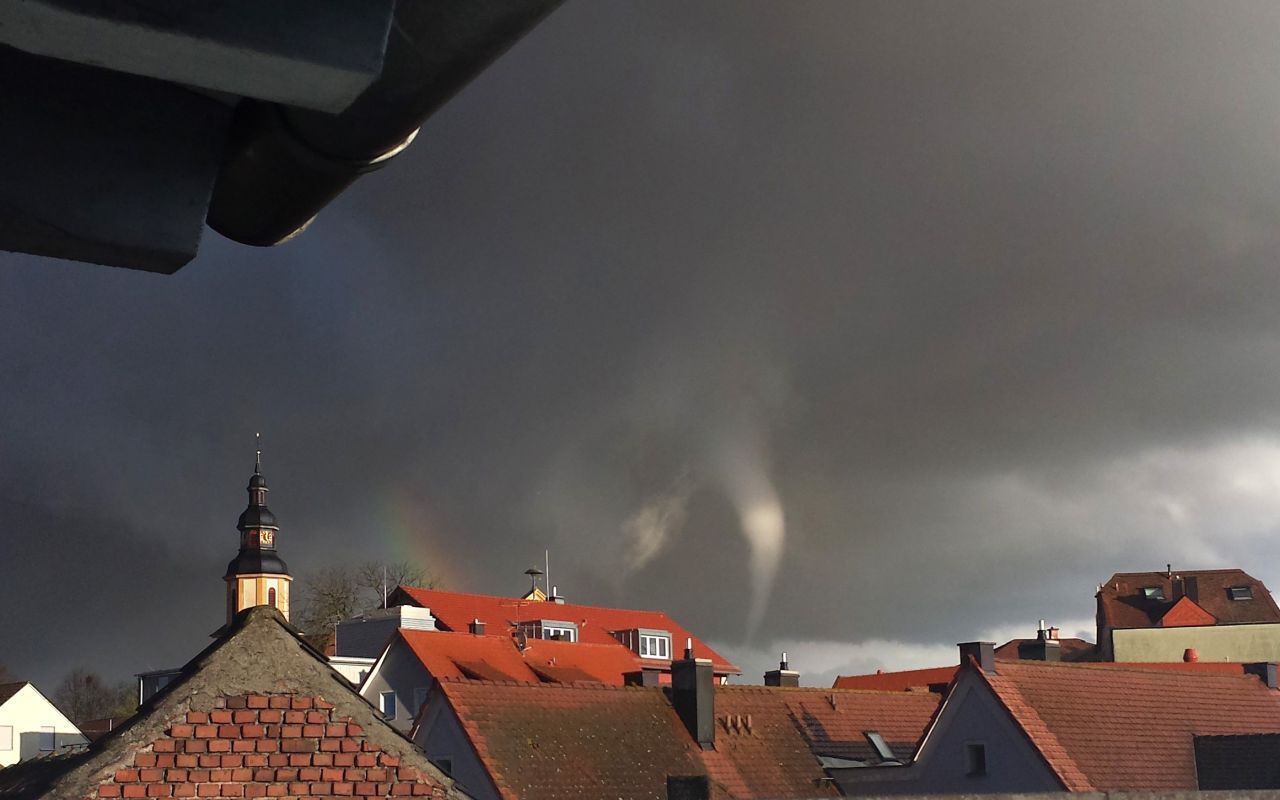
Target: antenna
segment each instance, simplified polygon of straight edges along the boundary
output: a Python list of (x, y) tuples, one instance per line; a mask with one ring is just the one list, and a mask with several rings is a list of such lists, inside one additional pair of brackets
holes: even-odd
[(545, 566), (545, 586), (551, 587), (549, 561), (549, 549), (544, 550)]
[(384, 563), (383, 568), (383, 609), (385, 610), (388, 606), (388, 572), (387, 567)]

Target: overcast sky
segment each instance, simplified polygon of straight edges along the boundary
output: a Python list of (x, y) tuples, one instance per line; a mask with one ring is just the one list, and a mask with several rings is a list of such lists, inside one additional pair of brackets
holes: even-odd
[(197, 260), (172, 277), (0, 254), (0, 662), (49, 686), (80, 664), (114, 677), (184, 663), (224, 620), (224, 565), (232, 557), (258, 430), (283, 554), (296, 576), (345, 560), (415, 558), (455, 590), (518, 594), (549, 547), (553, 581), (574, 602), (664, 609), (743, 664), (751, 681), (785, 648), (810, 684), (843, 672), (951, 661), (957, 640), (1032, 632), (1040, 618), (1091, 634), (1094, 586), (1119, 570), (1237, 566), (1280, 586), (1280, 70), (1280, 8), (1271, 2), (756, 2), (571, 0), (427, 123), (413, 148), (342, 196), (301, 238), (273, 250), (246, 249), (208, 232)]

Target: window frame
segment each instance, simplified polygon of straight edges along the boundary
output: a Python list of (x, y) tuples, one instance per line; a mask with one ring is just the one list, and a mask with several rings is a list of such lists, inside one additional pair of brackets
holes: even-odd
[[(394, 691), (383, 691), (379, 693), (379, 709), (385, 720), (392, 720), (396, 719), (396, 699)], [(390, 710), (388, 714), (388, 700), (390, 700)]]
[(1254, 599), (1253, 590), (1251, 586), (1245, 585), (1243, 586), (1233, 586), (1228, 589), (1229, 598), (1233, 601), (1249, 601)]
[(1166, 595), (1163, 587), (1159, 586), (1145, 586), (1140, 588), (1141, 593), (1145, 599), (1166, 600)]
[(637, 654), (642, 658), (661, 660), (672, 660), (672, 636), (668, 633), (658, 632), (638, 631)]
[(988, 775), (990, 771), (986, 743), (982, 741), (966, 741), (964, 745), (964, 765), (966, 777), (983, 777)]

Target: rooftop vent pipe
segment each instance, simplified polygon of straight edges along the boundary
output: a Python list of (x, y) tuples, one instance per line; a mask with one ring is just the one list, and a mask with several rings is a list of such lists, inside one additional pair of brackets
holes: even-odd
[(409, 145), (424, 121), (564, 1), (560, 0), (468, 0), (464, 2), (402, 0), (397, 5), (381, 76), (342, 113), (332, 114), (250, 100), (243, 101), (237, 111), (227, 151), (215, 185), (207, 220), (212, 228), (233, 241), (260, 246), (276, 245), (296, 235), (335, 197), (361, 175), (377, 169)]

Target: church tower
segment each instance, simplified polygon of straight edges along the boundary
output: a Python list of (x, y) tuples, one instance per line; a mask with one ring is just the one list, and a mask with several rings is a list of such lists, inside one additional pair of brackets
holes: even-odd
[(247, 487), (249, 498), (248, 506), (240, 516), (237, 527), (240, 533), (239, 553), (229, 564), (224, 579), (227, 584), (227, 615), (229, 624), (237, 612), (253, 606), (272, 605), (289, 620), (291, 578), (287, 566), (276, 552), (276, 538), (279, 529), (274, 516), (267, 506), (267, 483), (261, 472), (259, 449), (255, 463), (255, 468)]

